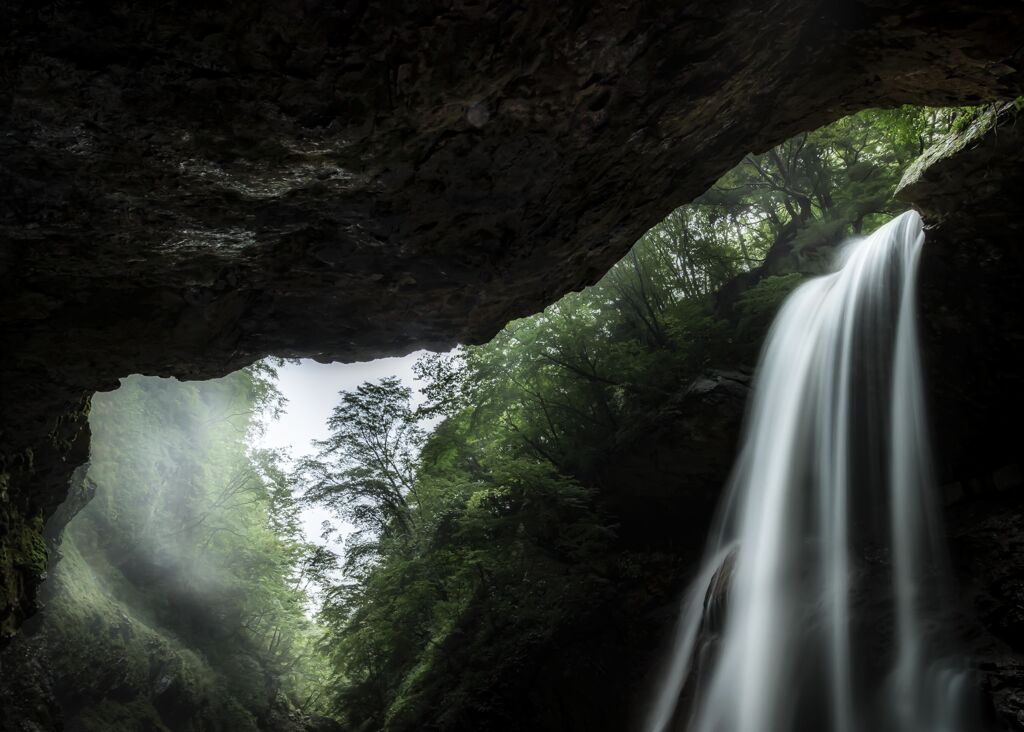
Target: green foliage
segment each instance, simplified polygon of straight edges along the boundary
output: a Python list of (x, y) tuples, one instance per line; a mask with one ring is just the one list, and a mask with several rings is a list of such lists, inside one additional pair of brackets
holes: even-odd
[(738, 318), (736, 333), (737, 340), (746, 341), (755, 348), (760, 341), (760, 336), (766, 332), (786, 297), (804, 280), (804, 276), (797, 272), (766, 277), (740, 295), (736, 307)]
[(377, 558), (378, 538), (394, 536), (400, 538), (410, 535), (417, 519), (406, 498), (416, 493), (415, 458), (423, 439), (410, 404), (411, 390), (392, 377), (375, 384), (364, 383), (353, 392), (343, 393), (341, 402), (334, 410), (328, 422), (331, 438), (317, 443), (320, 451), (316, 459), (305, 459), (299, 469), (306, 485), (307, 500), (325, 505), (358, 529), (349, 538), (346, 555), (350, 574), (358, 571)]
[(229, 730), (265, 729), (270, 716), (318, 711), (327, 669), (316, 647), (322, 634), (306, 614), (310, 599), (303, 589), (331, 572), (333, 554), (303, 541), (292, 479), (279, 454), (249, 446), (265, 421), (283, 406), (272, 367), (260, 364), (224, 379), (191, 383), (143, 377), (126, 378), (117, 392), (95, 395), (92, 414), (93, 450), (86, 480), (96, 485), (96, 496), (66, 528), (44, 630), (63, 704), (74, 712), (67, 722), (85, 730), (190, 729)]
[[(391, 379), (343, 393), (330, 423), (332, 437), (320, 444), (320, 454), (302, 467), (311, 500), (326, 502), (356, 526), (355, 555), (346, 562), (346, 580), (330, 589), (319, 617), (335, 632), (329, 647), (338, 673), (337, 703), (354, 729), (407, 728), (443, 695), (447, 718), (460, 718), (486, 694), (492, 674), (504, 669), (510, 674), (517, 660), (554, 631), (569, 605), (588, 602), (605, 583), (600, 556), (611, 535), (591, 507), (590, 491), (558, 472), (550, 462), (503, 450), (490, 439), (465, 440), (476, 417), (453, 396), (464, 386), (448, 381), (444, 405), (430, 405), (419, 411), (412, 409), (410, 392)], [(452, 688), (452, 672), (476, 656), (460, 661), (455, 655), (483, 653), (490, 659), (485, 674), (466, 673)], [(421, 452), (420, 418), (443, 409), (450, 415)], [(454, 376), (453, 360), (434, 357), (421, 364), (421, 371)], [(458, 370), (463, 374), (467, 364), (458, 358)], [(490, 625), (478, 626), (479, 618), (490, 618)]]
[(50, 672), (58, 681), (61, 706), (76, 710), (73, 720), (76, 729), (133, 732), (144, 727), (158, 730), (176, 727), (173, 722), (189, 718), (189, 710), (203, 710), (203, 722), (208, 729), (258, 730), (255, 715), (240, 705), (202, 657), (139, 610), (130, 586), (117, 581), (118, 572), (100, 557), (86, 559), (70, 535), (62, 544), (62, 560), (54, 577), (53, 600), (47, 605), (44, 631)]
[[(668, 562), (663, 555), (622, 552), (598, 487), (602, 467), (617, 448), (639, 438), (633, 426), (708, 368), (751, 362), (782, 299), (806, 276), (829, 269), (837, 243), (881, 223), (902, 208), (890, 198), (905, 166), (961, 116), (961, 110), (902, 109), (865, 112), (746, 158), (696, 202), (673, 212), (638, 241), (631, 252), (594, 286), (567, 296), (537, 315), (511, 323), (486, 345), (423, 358), (416, 366), (425, 402), (414, 408), (410, 391), (391, 379), (342, 393), (319, 455), (302, 466), (307, 500), (328, 506), (356, 527), (342, 581), (333, 583), (320, 616), (330, 632), (326, 644), (334, 667), (334, 707), (353, 730), (460, 730), (505, 725), (517, 702), (515, 692), (541, 671), (544, 650), (582, 624), (600, 627), (602, 609), (633, 587), (641, 597), (670, 590), (643, 590)], [(435, 423), (425, 437), (424, 419)]]
[(42, 537), (43, 523), (40, 517), (33, 518), (13, 536), (7, 539), (13, 550), (13, 565), (27, 569), (38, 575), (44, 575), (47, 568), (48, 558), (46, 546)]

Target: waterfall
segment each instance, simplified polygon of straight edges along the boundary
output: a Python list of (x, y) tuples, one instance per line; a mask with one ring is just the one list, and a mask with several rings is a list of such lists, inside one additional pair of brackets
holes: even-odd
[(684, 600), (669, 661), (644, 728), (652, 732), (977, 732), (969, 667), (949, 641), (944, 546), (930, 464), (915, 311), (917, 265), (924, 238), (920, 216), (909, 211), (844, 249), (837, 271), (805, 283), (790, 296), (777, 317), (762, 351), (740, 451), (701, 567)]

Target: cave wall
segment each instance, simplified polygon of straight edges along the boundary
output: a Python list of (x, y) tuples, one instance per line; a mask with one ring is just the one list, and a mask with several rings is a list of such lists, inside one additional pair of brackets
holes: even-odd
[(349, 361), (486, 339), (504, 324), (598, 278), (650, 224), (699, 193), (744, 155), (868, 105), (960, 103), (1015, 96), (1024, 90), (1021, 53), (1024, 7), (991, 0), (939, 0), (925, 4), (893, 0), (707, 0), (683, 4), (612, 0), (575, 3), (393, 0), (110, 4), (64, 1), (0, 4), (0, 348), (0, 639), (12, 633), (34, 606), (39, 526), (59, 502), (69, 473), (88, 451), (88, 396), (133, 372), (195, 378), (216, 377), (269, 354)]
[(1024, 409), (1024, 222), (1020, 219), (1024, 197), (1024, 123), (1019, 102), (986, 111), (972, 125), (931, 150), (906, 173), (896, 197), (914, 204), (926, 220), (926, 243), (921, 262), (922, 333), (940, 476), (954, 490), (951, 500), (993, 488), (992, 473), (1022, 461), (1022, 416)]
[(978, 667), (1000, 723), (1008, 729), (1024, 730), (1024, 545), (1024, 279), (1023, 225), (1020, 219), (1024, 197), (1024, 132), (1018, 104), (1011, 103), (982, 115), (975, 123), (926, 155), (906, 175), (897, 196), (914, 204), (928, 221), (920, 277), (923, 348), (937, 470), (947, 505), (947, 530), (959, 596), (963, 601), (960, 635)]

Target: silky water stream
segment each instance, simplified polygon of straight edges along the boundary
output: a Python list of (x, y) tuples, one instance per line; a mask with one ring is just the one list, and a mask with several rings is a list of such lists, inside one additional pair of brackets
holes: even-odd
[(740, 451), (702, 566), (685, 599), (670, 658), (644, 728), (653, 732), (977, 732), (974, 686), (967, 662), (950, 641), (944, 543), (935, 488), (932, 482), (916, 318), (916, 271), (924, 239), (920, 216), (909, 211), (845, 248), (836, 272), (804, 283), (786, 301), (772, 327), (760, 359)]

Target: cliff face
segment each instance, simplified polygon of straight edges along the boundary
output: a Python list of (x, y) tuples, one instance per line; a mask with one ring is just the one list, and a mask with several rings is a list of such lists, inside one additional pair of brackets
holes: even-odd
[(1024, 401), (1024, 250), (1019, 243), (1024, 225), (1020, 218), (1024, 187), (1024, 136), (1017, 103), (984, 113), (975, 123), (923, 158), (906, 175), (897, 196), (919, 208), (928, 224), (926, 247), (922, 255), (921, 291), (927, 371), (932, 390), (930, 407), (935, 420), (940, 470), (950, 483), (960, 483), (959, 492), (969, 495), (993, 484), (991, 474), (1020, 460), (1021, 417)]
[(466, 2), (330, 3), (306, 2), (115, 5), (98, 10), (83, 2), (0, 3), (6, 30), (0, 46), (0, 349), (0, 637), (9, 635), (31, 611), (40, 569), (36, 554), (40, 524), (59, 502), (70, 472), (87, 454), (87, 397), (133, 372), (201, 378), (223, 374), (268, 354), (352, 360), (486, 339), (504, 323), (598, 277), (653, 221), (700, 192), (741, 156), (870, 104), (974, 102), (1024, 91), (1020, 44), (1024, 9), (1001, 2), (950, 0), (929, 3), (717, 0), (685, 4), (625, 2), (512, 4)]
[(948, 530), (957, 582), (966, 607), (963, 635), (980, 668), (1000, 718), (1012, 729), (1024, 729), (1024, 622), (1020, 609), (1024, 603), (1024, 485), (1021, 446), (1024, 442), (1024, 369), (1024, 250), (1021, 246), (1020, 202), (1024, 199), (1024, 134), (1016, 104), (986, 114), (908, 172), (898, 196), (919, 208), (930, 223), (921, 264), (922, 333), (938, 467), (948, 506)]

